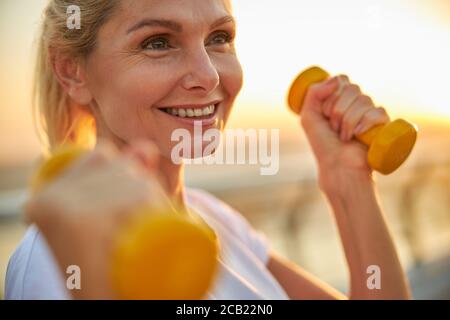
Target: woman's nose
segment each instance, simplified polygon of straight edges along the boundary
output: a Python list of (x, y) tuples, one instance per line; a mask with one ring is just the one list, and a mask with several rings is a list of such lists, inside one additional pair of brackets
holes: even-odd
[(207, 94), (211, 92), (218, 86), (220, 81), (218, 72), (216, 68), (212, 62), (209, 55), (205, 48), (199, 50), (189, 58), (186, 65), (187, 67), (187, 71), (184, 77), (182, 82), (185, 89), (190, 91), (195, 90)]

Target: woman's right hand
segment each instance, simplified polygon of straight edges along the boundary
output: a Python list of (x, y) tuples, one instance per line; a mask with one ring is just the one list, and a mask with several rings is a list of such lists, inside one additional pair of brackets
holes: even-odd
[(119, 230), (132, 216), (135, 209), (148, 204), (155, 205), (169, 201), (156, 176), (156, 166), (158, 159), (156, 147), (146, 142), (133, 143), (120, 152), (112, 143), (104, 141), (98, 144), (96, 148), (78, 160), (28, 201), (25, 208), (26, 220), (37, 225), (45, 237), (57, 261), (64, 276), (68, 267), (72, 265), (79, 266), (81, 273), (81, 290), (72, 290), (72, 295), (76, 298), (91, 299), (107, 299), (114, 298), (109, 279), (110, 261), (115, 238)]

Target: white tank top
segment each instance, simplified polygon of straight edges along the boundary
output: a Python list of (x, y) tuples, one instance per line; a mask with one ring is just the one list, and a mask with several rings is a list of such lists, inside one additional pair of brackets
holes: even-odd
[[(215, 231), (220, 242), (220, 250), (218, 259), (219, 265), (218, 274), (213, 285), (207, 294), (206, 299), (227, 299), (249, 300), (272, 299), (276, 300), (289, 299), (285, 292), (267, 268), (270, 246), (265, 235), (261, 232), (254, 229), (243, 216), (224, 203), (213, 196), (201, 190), (186, 189), (185, 197), (186, 205), (200, 215), (209, 226)], [(10, 259), (6, 274), (5, 299), (70, 299), (71, 297), (65, 286), (65, 275), (61, 273), (51, 252), (43, 236), (36, 226), (30, 226), (21, 242)]]

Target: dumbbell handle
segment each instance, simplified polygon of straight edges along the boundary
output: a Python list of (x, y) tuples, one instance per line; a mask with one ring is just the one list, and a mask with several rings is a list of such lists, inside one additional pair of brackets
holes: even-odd
[[(329, 78), (331, 76), (326, 71), (318, 67), (314, 66), (305, 70), (296, 78), (291, 86), (289, 98), (289, 106), (294, 113), (300, 114), (303, 106), (304, 99), (306, 95), (308, 88), (312, 85), (323, 81)], [(377, 134), (385, 125), (380, 125), (372, 128), (368, 130), (363, 133), (356, 135), (356, 139), (368, 146), (371, 144), (374, 138)], [(297, 93), (292, 91), (297, 90)]]

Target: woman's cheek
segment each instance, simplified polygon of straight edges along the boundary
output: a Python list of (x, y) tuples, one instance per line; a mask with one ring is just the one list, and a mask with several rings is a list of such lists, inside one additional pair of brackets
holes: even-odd
[(240, 63), (236, 56), (229, 56), (219, 67), (219, 72), (222, 89), (226, 96), (228, 109), (225, 112), (225, 120), (227, 120), (231, 111), (232, 106), (243, 85), (243, 71)]
[(152, 128), (150, 113), (152, 102), (149, 97), (153, 90), (138, 82), (130, 82), (126, 85), (113, 86), (110, 90), (110, 97), (102, 102), (101, 109), (105, 123), (109, 130), (115, 135), (124, 140), (129, 140), (134, 137), (142, 135), (148, 128)]
[(228, 66), (224, 66), (225, 74), (225, 88), (229, 93), (232, 98), (236, 97), (242, 88), (243, 82), (243, 72), (241, 64), (236, 56), (231, 56), (230, 60), (231, 60)]

